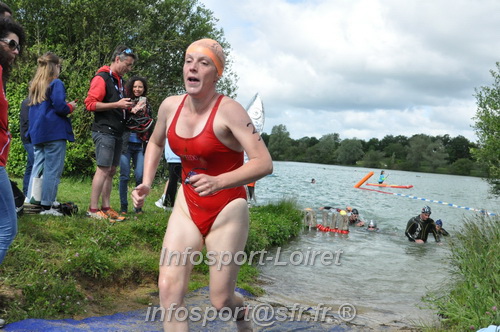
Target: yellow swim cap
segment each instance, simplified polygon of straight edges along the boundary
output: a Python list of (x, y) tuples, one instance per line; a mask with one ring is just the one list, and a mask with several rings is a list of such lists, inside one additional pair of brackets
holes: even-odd
[(197, 52), (201, 53), (209, 57), (213, 62), (217, 70), (218, 75), (222, 76), (225, 64), (225, 57), (224, 52), (221, 46), (217, 41), (210, 39), (201, 39), (192, 43), (186, 50), (186, 54), (190, 53)]

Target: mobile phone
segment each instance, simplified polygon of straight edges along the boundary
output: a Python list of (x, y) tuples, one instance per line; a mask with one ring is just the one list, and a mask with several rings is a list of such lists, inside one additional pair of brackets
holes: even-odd
[(139, 102), (143, 102), (146, 103), (147, 99), (146, 97), (140, 96), (139, 98)]

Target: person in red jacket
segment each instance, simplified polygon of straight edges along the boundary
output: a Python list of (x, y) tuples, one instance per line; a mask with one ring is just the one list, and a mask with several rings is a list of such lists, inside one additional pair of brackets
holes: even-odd
[(15, 60), (20, 53), (25, 42), (25, 36), (23, 27), (8, 17), (0, 18), (0, 124), (0, 264), (2, 263), (9, 247), (17, 234), (17, 214), (12, 187), (6, 169), (7, 160), (12, 136), (9, 130), (8, 117), (8, 103), (5, 93), (5, 86)]
[[(130, 71), (137, 57), (132, 50), (126, 46), (122, 45), (116, 48), (113, 54), (111, 65), (101, 67), (91, 82), (85, 102), (86, 109), (94, 113), (94, 121), (91, 128), (93, 138), (96, 148), (96, 159), (97, 167), (92, 183), (92, 189), (89, 208), (86, 216), (97, 219), (106, 219), (112, 222), (126, 220), (118, 212), (111, 208), (110, 201), (113, 177), (119, 164), (122, 150), (122, 136), (125, 129), (127, 114), (127, 110), (135, 105), (131, 98), (125, 96), (123, 75)], [(99, 208), (99, 199), (101, 199), (101, 208)]]

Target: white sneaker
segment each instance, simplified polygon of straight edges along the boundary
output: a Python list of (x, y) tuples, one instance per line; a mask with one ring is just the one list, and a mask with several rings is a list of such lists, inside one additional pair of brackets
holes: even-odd
[(162, 195), (160, 199), (159, 200), (155, 202), (155, 205), (159, 208), (165, 209), (164, 205), (163, 204), (165, 196), (166, 195)]
[(48, 210), (42, 210), (44, 211), (40, 212), (40, 215), (48, 215), (59, 216), (63, 216), (63, 214), (56, 210), (52, 208)]
[(59, 208), (61, 204), (57, 201), (54, 201), (52, 204), (52, 208), (56, 208), (55, 209)]

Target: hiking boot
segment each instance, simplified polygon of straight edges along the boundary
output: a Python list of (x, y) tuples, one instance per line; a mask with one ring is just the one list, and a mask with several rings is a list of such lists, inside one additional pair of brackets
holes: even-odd
[(105, 213), (107, 215), (110, 220), (117, 221), (125, 221), (126, 219), (127, 218), (120, 215), (120, 214), (111, 208), (105, 212), (102, 213)]
[(65, 216), (62, 213), (53, 208), (48, 209), (50, 210), (44, 210), (39, 213), (41, 215), (49, 215), (61, 217), (59, 216)]

